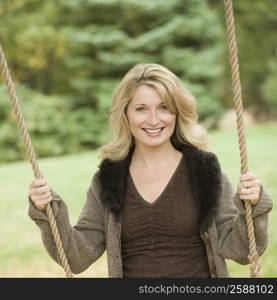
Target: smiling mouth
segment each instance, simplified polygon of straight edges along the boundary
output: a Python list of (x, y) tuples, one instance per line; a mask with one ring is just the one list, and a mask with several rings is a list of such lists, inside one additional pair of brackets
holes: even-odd
[(160, 127), (162, 128), (153, 129), (141, 128), (146, 132), (152, 134), (158, 133), (162, 131), (165, 127)]

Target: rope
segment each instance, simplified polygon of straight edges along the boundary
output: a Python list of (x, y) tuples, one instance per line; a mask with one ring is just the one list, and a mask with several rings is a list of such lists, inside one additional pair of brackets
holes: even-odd
[[(245, 174), (248, 170), (248, 166), (246, 144), (244, 129), (243, 116), (243, 111), (240, 78), (238, 58), (238, 53), (235, 32), (235, 27), (233, 13), (232, 0), (224, 0), (225, 8), (225, 12), (227, 31), (227, 35), (232, 79), (234, 98), (234, 103), (236, 114), (236, 119), (238, 135), (240, 153), (241, 165), (241, 174)], [(246, 200), (245, 201), (247, 230), (248, 234), (249, 246), (249, 254), (248, 258), (250, 263), (250, 276), (253, 278), (260, 278), (260, 269), (261, 265), (259, 261), (259, 257), (258, 253), (256, 249), (256, 244), (254, 232), (254, 227), (252, 215), (252, 207), (250, 201)]]
[[(235, 32), (235, 28), (233, 14), (232, 0), (224, 0), (227, 31), (227, 35), (229, 51), (233, 87), (234, 99), (234, 104), (236, 113), (236, 117), (241, 163), (241, 174), (248, 172), (248, 166), (246, 145), (243, 118), (243, 111), (241, 90), (238, 55)], [(39, 169), (38, 165), (32, 145), (19, 105), (5, 58), (1, 45), (0, 46), (0, 66), (3, 73), (3, 77), (8, 89), (17, 121), (18, 121), (21, 135), (22, 136), (26, 147), (28, 158), (31, 163), (36, 178), (42, 178), (43, 176)], [(254, 232), (254, 226), (252, 216), (252, 207), (250, 201), (245, 201), (247, 230), (249, 243), (249, 255), (248, 257), (250, 264), (251, 277), (256, 278), (260, 277), (260, 267), (259, 256), (256, 249), (256, 244)], [(66, 273), (67, 277), (73, 277), (66, 257), (62, 245), (60, 237), (50, 204), (47, 204), (46, 211), (51, 229), (62, 265)]]
[[(0, 45), (0, 67), (2, 71), (2, 75), (5, 82), (7, 86), (10, 97), (15, 115), (17, 121), (19, 125), (20, 133), (23, 138), (24, 143), (26, 148), (28, 158), (31, 163), (34, 174), (36, 178), (44, 178), (38, 166), (38, 163), (36, 159), (34, 150), (27, 129), (16, 94), (8, 67), (1, 44)], [(58, 252), (59, 257), (62, 265), (68, 278), (72, 278), (73, 276), (70, 269), (62, 244), (55, 219), (53, 213), (51, 205), (47, 204), (46, 208), (46, 212), (51, 229)]]

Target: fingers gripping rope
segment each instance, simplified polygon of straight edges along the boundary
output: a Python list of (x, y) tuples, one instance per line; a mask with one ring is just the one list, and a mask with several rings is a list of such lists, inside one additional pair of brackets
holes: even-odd
[[(38, 163), (36, 159), (34, 150), (27, 129), (16, 94), (10, 73), (8, 67), (2, 48), (0, 44), (0, 66), (5, 83), (7, 86), (10, 97), (15, 115), (17, 121), (19, 125), (19, 129), (25, 145), (28, 158), (31, 163), (34, 174), (36, 178), (44, 178), (40, 170), (39, 171)], [(70, 278), (73, 277), (63, 248), (61, 240), (51, 206), (49, 203), (46, 208), (46, 212), (51, 229), (56, 245), (59, 257), (66, 274), (66, 276)]]

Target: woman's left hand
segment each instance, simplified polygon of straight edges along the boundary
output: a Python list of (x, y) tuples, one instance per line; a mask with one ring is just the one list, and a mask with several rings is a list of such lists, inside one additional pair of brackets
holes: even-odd
[(248, 172), (240, 176), (240, 182), (238, 186), (238, 192), (240, 196), (240, 199), (245, 200), (250, 200), (252, 205), (256, 205), (258, 202), (260, 198), (261, 182), (255, 174), (251, 172)]

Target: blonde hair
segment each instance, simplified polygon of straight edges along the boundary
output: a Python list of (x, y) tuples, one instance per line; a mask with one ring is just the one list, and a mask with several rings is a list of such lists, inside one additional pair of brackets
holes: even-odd
[(165, 67), (157, 64), (138, 64), (128, 71), (113, 93), (112, 105), (109, 114), (109, 121), (112, 137), (110, 141), (98, 149), (99, 153), (99, 157), (103, 159), (107, 158), (115, 161), (120, 160), (125, 158), (134, 142), (129, 126), (126, 111), (129, 103), (132, 99), (134, 93), (137, 87), (141, 85), (147, 85), (153, 87), (159, 94), (168, 107), (169, 111), (176, 114), (176, 125), (174, 134), (179, 142), (193, 145), (199, 149), (203, 150), (207, 150), (208, 146), (208, 136), (205, 129), (198, 123), (198, 115), (196, 112), (196, 100), (186, 87), (182, 83), (179, 78)]

